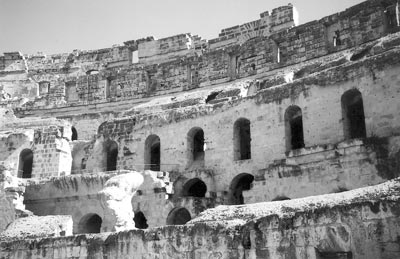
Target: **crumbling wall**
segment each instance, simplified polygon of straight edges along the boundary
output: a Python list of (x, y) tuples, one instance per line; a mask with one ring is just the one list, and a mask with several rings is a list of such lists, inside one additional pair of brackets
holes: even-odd
[[(76, 51), (68, 54), (24, 56), (17, 52), (6, 53), (0, 59), (3, 69), (0, 74), (0, 88), (13, 98), (27, 97), (32, 101), (27, 107), (44, 107), (63, 106), (78, 103), (92, 102), (99, 103), (112, 99), (136, 99), (151, 95), (158, 95), (190, 89), (194, 87), (221, 83), (248, 76), (267, 72), (277, 68), (295, 64), (330, 54), (371, 41), (398, 30), (395, 8), (396, 2), (392, 0), (381, 1), (369, 0), (339, 13), (300, 26), (292, 27), (295, 23), (295, 9), (289, 5), (274, 9), (270, 16), (266, 11), (260, 15), (262, 19), (223, 30), (217, 39), (210, 40), (208, 46), (197, 37), (189, 34), (182, 34), (157, 40), (150, 38), (127, 42), (125, 46), (89, 51)], [(139, 63), (132, 65), (132, 51), (138, 50)], [(11, 102), (8, 97), (3, 102), (17, 107), (21, 104)], [(42, 82), (46, 84), (45, 91), (40, 90)], [(77, 95), (73, 97), (71, 88), (76, 89)]]
[[(103, 189), (105, 182), (113, 175), (83, 175), (54, 178), (50, 180), (31, 180), (26, 187), (24, 198), (24, 203), (27, 209), (31, 211), (37, 216), (56, 215), (71, 215), (73, 222), (73, 229), (74, 233), (78, 233), (78, 224), (85, 215), (90, 214), (98, 214), (103, 220), (105, 213), (100, 201), (101, 197), (98, 193)], [(103, 231), (111, 231), (110, 226), (104, 226)]]
[(398, 201), (399, 193), (398, 180), (375, 187), (371, 187), (337, 195), (327, 195), (296, 200), (240, 206), (223, 206), (205, 212), (198, 218), (183, 226), (168, 226), (144, 231), (140, 230), (87, 236), (83, 235), (53, 239), (16, 241), (2, 242), (0, 256), (11, 258), (32, 258), (36, 256), (47, 258), (103, 257), (122, 258), (140, 255), (145, 257), (154, 258), (161, 255), (166, 258), (188, 257), (203, 258), (293, 258), (316, 259), (322, 256), (344, 256), (369, 259), (382, 258), (397, 258), (400, 254), (400, 248), (397, 241), (399, 234), (399, 206)]

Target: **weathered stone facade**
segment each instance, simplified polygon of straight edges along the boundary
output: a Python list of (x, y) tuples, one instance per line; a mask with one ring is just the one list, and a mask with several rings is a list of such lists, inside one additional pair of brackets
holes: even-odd
[[(4, 241), (0, 255), (13, 258), (59, 258), (90, 257), (128, 258), (134, 253), (150, 258), (400, 258), (398, 243), (398, 180), (389, 183), (393, 197), (356, 194), (363, 202), (354, 198), (329, 210), (305, 211), (287, 221), (265, 214), (254, 220), (232, 222), (220, 216), (218, 224), (197, 221), (209, 213), (218, 219), (218, 210), (206, 210), (221, 205), (241, 205), (231, 208), (239, 213), (242, 208), (256, 214), (255, 204), (273, 201), (260, 206), (286, 205), (288, 212), (295, 210), (295, 201), (278, 201), (334, 193), (324, 197), (345, 198), (338, 193), (384, 183), (400, 176), (400, 15), (399, 4), (394, 0), (369, 0), (339, 13), (302, 25), (297, 25), (297, 12), (291, 4), (261, 14), (259, 20), (222, 30), (218, 38), (207, 41), (187, 33), (157, 40), (152, 37), (131, 41), (106, 49), (51, 55), (24, 55), (18, 52), (5, 53), (0, 58), (0, 171), (14, 182), (12, 189), (2, 187), (0, 193), (1, 213), (0, 232), (13, 221), (29, 214), (21, 204), (12, 202), (23, 197), (26, 209), (38, 216), (70, 215), (73, 221), (58, 229), (73, 229), (74, 234), (105, 232), (131, 228), (156, 228), (144, 232), (139, 230), (89, 237), (81, 236), (42, 240), (42, 245)], [(194, 218), (195, 225), (180, 227), (163, 226), (184, 224)], [(133, 178), (127, 176), (139, 173), (144, 181)]]

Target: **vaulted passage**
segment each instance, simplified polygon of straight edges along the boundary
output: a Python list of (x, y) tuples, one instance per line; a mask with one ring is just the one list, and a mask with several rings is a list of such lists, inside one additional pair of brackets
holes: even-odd
[(133, 219), (135, 223), (135, 227), (139, 229), (147, 229), (148, 227), (147, 220), (143, 213), (140, 211), (136, 212), (135, 211), (135, 215)]
[(189, 180), (183, 187), (183, 191), (182, 195), (184, 196), (197, 197), (205, 197), (206, 191), (207, 193), (207, 187), (205, 183), (201, 180), (197, 178), (196, 178)]
[(78, 135), (77, 131), (75, 127), (72, 127), (71, 130), (72, 131), (71, 140), (73, 141), (78, 139)]
[(19, 159), (18, 173), (18, 177), (23, 178), (31, 178), (32, 176), (33, 158), (33, 154), (32, 150), (28, 149), (24, 149), (20, 154)]
[(362, 138), (366, 138), (366, 133), (365, 118), (364, 113), (363, 102), (361, 94), (357, 89), (353, 89), (346, 92), (342, 95), (341, 102), (342, 106), (343, 122), (345, 139)]
[(110, 140), (106, 140), (104, 144), (104, 149), (106, 153), (106, 170), (108, 171), (112, 171), (117, 170), (117, 166), (118, 150), (118, 144), (114, 141)]
[(243, 191), (250, 190), (252, 186), (252, 184), (254, 180), (254, 176), (250, 174), (244, 173), (237, 175), (232, 181), (230, 187), (230, 194), (229, 201), (231, 205), (237, 205), (244, 204), (244, 202)]
[(242, 160), (251, 159), (251, 141), (250, 122), (249, 120), (244, 118), (239, 118), (234, 124), (234, 160)]
[(301, 109), (297, 106), (291, 106), (286, 110), (285, 115), (285, 127), (286, 143), (286, 147), (287, 151), (291, 151), (290, 150), (303, 148), (305, 146), (304, 141), (303, 124), (302, 113)]
[(172, 210), (171, 211), (167, 218), (167, 225), (183, 225), (187, 223), (187, 222), (191, 220), (191, 216), (188, 210), (184, 208), (176, 208)]
[(80, 220), (80, 221), (78, 225), (78, 233), (100, 233), (101, 226), (102, 224), (102, 220), (100, 216), (96, 214), (91, 213), (86, 215)]
[(190, 130), (187, 137), (188, 144), (189, 160), (193, 161), (197, 161), (204, 160), (204, 132), (201, 128), (197, 127), (195, 127)]
[(149, 169), (155, 171), (160, 171), (160, 160), (161, 156), (160, 151), (160, 138), (156, 135), (151, 135), (146, 139), (145, 144), (145, 169)]

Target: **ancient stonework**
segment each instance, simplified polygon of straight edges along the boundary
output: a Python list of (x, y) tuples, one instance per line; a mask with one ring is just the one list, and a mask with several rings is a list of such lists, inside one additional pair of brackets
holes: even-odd
[(128, 41), (119, 46), (103, 49), (50, 55), (9, 52), (0, 57), (0, 258), (185, 258), (358, 259), (400, 259), (400, 8), (397, 0), (368, 0), (343, 11), (299, 26), (297, 10), (290, 4), (260, 14), (260, 19), (221, 30), (218, 38), (209, 40), (187, 33), (160, 39), (152, 37)]

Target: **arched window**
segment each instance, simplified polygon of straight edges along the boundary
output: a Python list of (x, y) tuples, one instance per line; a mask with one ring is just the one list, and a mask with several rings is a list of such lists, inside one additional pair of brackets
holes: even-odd
[(235, 205), (245, 204), (244, 203), (243, 191), (246, 191), (251, 189), (253, 181), (254, 181), (254, 176), (250, 174), (246, 173), (244, 173), (237, 175), (232, 181), (230, 187), (230, 195), (229, 200), (230, 204)]
[(92, 213), (86, 215), (79, 221), (78, 228), (78, 233), (100, 233), (102, 222), (102, 220), (100, 216), (96, 214)]
[(167, 221), (167, 225), (183, 225), (187, 223), (187, 222), (191, 220), (191, 216), (188, 210), (184, 208), (180, 207), (182, 208), (175, 208), (168, 214)]
[(32, 150), (28, 149), (24, 149), (20, 154), (19, 159), (18, 173), (18, 177), (23, 178), (31, 178), (32, 176), (33, 157), (33, 153)]
[(304, 142), (303, 123), (302, 117), (302, 113), (301, 109), (297, 106), (291, 106), (286, 110), (285, 115), (285, 123), (286, 143), (286, 147), (287, 151), (291, 151), (290, 150), (303, 148), (305, 146)]
[(366, 138), (366, 131), (364, 111), (363, 104), (362, 96), (360, 92), (356, 89), (351, 90), (347, 91), (342, 95), (341, 99), (343, 120), (344, 131), (345, 139), (362, 138)]
[(197, 178), (196, 178), (189, 180), (183, 187), (183, 191), (182, 196), (187, 197), (185, 196), (196, 197), (205, 197), (205, 195), (207, 191), (207, 187), (205, 183), (201, 180)]
[(148, 227), (147, 220), (143, 213), (140, 211), (133, 213), (135, 214), (133, 219), (135, 223), (135, 227), (139, 229), (147, 229)]
[(71, 127), (72, 134), (71, 137), (72, 142), (73, 141), (78, 139), (78, 135), (77, 131), (75, 127)]
[(189, 159), (189, 160), (193, 161), (197, 161), (204, 160), (204, 132), (201, 128), (197, 127), (195, 127), (190, 130), (187, 136), (188, 145)]
[(115, 141), (109, 140), (108, 140), (104, 142), (104, 148), (106, 155), (106, 171), (113, 171), (117, 169), (118, 148), (118, 144)]
[(160, 138), (156, 135), (151, 135), (146, 139), (145, 144), (145, 169), (149, 169), (155, 171), (160, 171), (160, 155), (161, 157), (160, 150)]
[(251, 159), (251, 139), (250, 122), (249, 120), (244, 118), (239, 118), (234, 124), (234, 160), (242, 160)]

